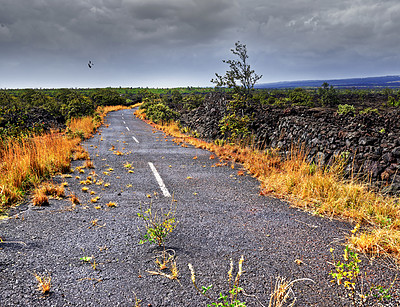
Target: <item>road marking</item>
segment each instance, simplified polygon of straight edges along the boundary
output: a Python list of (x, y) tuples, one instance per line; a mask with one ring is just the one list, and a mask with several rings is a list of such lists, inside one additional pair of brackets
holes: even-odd
[(127, 122), (123, 121), (124, 124), (127, 124), (125, 123)]
[(133, 140), (137, 143), (139, 143), (139, 141), (133, 136), (132, 135)]
[(160, 187), (162, 191), (164, 196), (167, 197), (171, 197), (171, 195), (165, 185), (163, 181), (155, 167), (153, 163), (152, 162), (148, 162), (149, 165)]
[(131, 130), (127, 127), (125, 128), (129, 131)]

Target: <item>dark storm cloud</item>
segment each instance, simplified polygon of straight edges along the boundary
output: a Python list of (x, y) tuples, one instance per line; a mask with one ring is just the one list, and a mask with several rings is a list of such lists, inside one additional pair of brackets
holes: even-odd
[[(95, 67), (98, 73), (97, 81), (120, 77), (135, 79), (140, 75), (143, 80), (153, 80), (162, 86), (162, 78), (173, 80), (195, 80), (206, 86), (214, 72), (224, 69), (221, 59), (231, 56), (229, 50), (237, 39), (247, 44), (251, 60), (256, 66), (257, 72), (264, 74), (264, 81), (325, 76), (350, 76), (394, 73), (398, 68), (400, 49), (400, 3), (396, 0), (281, 0), (68, 0), (2, 0), (0, 14), (0, 69), (23, 79), (22, 70), (36, 70), (37, 74), (56, 74), (64, 82), (77, 73), (76, 67), (90, 58), (98, 63)], [(54, 61), (51, 67), (43, 67), (49, 60)]]
[(18, 45), (22, 47), (37, 48), (41, 50), (82, 50), (101, 47), (106, 52), (113, 47), (128, 46), (133, 46), (146, 49), (146, 44), (168, 45), (172, 42), (179, 42), (183, 45), (191, 45), (203, 42), (209, 38), (217, 38), (219, 34), (227, 28), (234, 27), (236, 17), (238, 17), (236, 6), (230, 1), (223, 0), (211, 1), (198, 0), (188, 1), (103, 1), (97, 0), (79, 1), (31, 0), (19, 1), (7, 0), (2, 6), (0, 21), (3, 26), (0, 33), (0, 40), (8, 42), (12, 46)]

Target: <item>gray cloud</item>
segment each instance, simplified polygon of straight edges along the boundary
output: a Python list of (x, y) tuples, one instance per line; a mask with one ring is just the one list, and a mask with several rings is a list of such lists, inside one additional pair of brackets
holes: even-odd
[[(230, 51), (235, 41), (239, 40), (247, 44), (251, 60), (257, 72), (264, 75), (263, 82), (306, 78), (324, 78), (397, 73), (400, 50), (400, 2), (393, 0), (318, 0), (138, 0), (3, 0), (0, 12), (0, 69), (14, 77), (0, 81), (0, 87), (29, 84), (29, 80), (24, 76), (36, 71), (36, 82), (56, 86), (83, 86), (96, 83), (101, 87), (113, 82), (124, 85), (137, 84), (146, 80), (149, 86), (197, 85), (212, 85), (208, 82), (216, 71), (222, 73), (225, 68), (221, 60), (231, 56)], [(91, 82), (80, 70), (90, 58), (96, 63), (91, 73)], [(191, 79), (198, 84), (183, 84)]]

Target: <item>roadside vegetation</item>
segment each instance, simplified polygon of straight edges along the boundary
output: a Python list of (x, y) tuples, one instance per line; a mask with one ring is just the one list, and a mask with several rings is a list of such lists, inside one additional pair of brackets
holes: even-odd
[(76, 91), (66, 89), (55, 91), (52, 97), (45, 92), (37, 90), (27, 90), (21, 91), (14, 95), (8, 91), (0, 91), (0, 155), (1, 159), (0, 170), (0, 212), (22, 200), (26, 193), (34, 188), (38, 188), (34, 194), (34, 202), (41, 205), (46, 203), (46, 193), (42, 193), (39, 186), (42, 181), (48, 179), (54, 174), (58, 172), (66, 173), (70, 172), (70, 163), (72, 159), (88, 158), (82, 154), (82, 149), (78, 146), (81, 140), (90, 137), (101, 124), (107, 112), (122, 108), (126, 101), (120, 95), (110, 90), (103, 90), (93, 93), (92, 97), (87, 97)]
[[(344, 168), (347, 157), (346, 153), (338, 154), (329, 166), (318, 164), (307, 159), (307, 149), (301, 146), (293, 146), (291, 152), (284, 157), (280, 154), (279, 149), (261, 147), (253, 143), (251, 132), (252, 121), (251, 106), (257, 104), (272, 105), (282, 109), (293, 105), (313, 107), (324, 107), (340, 114), (353, 116), (357, 113), (368, 114), (399, 107), (400, 91), (391, 89), (371, 90), (337, 90), (325, 83), (319, 89), (297, 89), (254, 91), (253, 86), (260, 77), (248, 67), (244, 71), (246, 56), (245, 47), (237, 42), (234, 54), (239, 55), (240, 61), (223, 61), (231, 66), (224, 77), (217, 74), (217, 80), (211, 80), (218, 85), (231, 88), (231, 92), (226, 95), (226, 108), (219, 125), (221, 138), (206, 141), (197, 138), (198, 132), (179, 124), (179, 117), (190, 111), (189, 105), (194, 108), (201, 100), (188, 104), (188, 100), (195, 100), (193, 96), (179, 97), (179, 93), (175, 92), (169, 97), (156, 95), (148, 98), (136, 113), (139, 118), (151, 120), (154, 126), (175, 137), (178, 142), (185, 142), (214, 152), (223, 160), (233, 163), (242, 163), (247, 170), (261, 182), (261, 194), (287, 199), (293, 204), (318, 215), (344, 218), (360, 226), (360, 230), (347, 238), (349, 247), (375, 255), (391, 255), (400, 259), (400, 231), (399, 198), (395, 195), (385, 195)], [(252, 80), (249, 84), (246, 80)]]

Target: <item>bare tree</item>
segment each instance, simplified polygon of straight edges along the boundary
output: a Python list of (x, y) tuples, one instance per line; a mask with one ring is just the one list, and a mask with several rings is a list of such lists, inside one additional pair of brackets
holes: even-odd
[(235, 43), (235, 49), (231, 49), (232, 53), (237, 56), (238, 56), (239, 60), (223, 60), (223, 62), (228, 64), (231, 70), (227, 70), (224, 76), (222, 76), (216, 73), (216, 79), (212, 79), (211, 82), (216, 84), (217, 87), (222, 87), (226, 86), (235, 90), (235, 92), (243, 96), (248, 97), (251, 91), (258, 80), (262, 78), (262, 75), (257, 75), (254, 70), (252, 70), (247, 62), (248, 57), (246, 45), (242, 44), (239, 41)]

